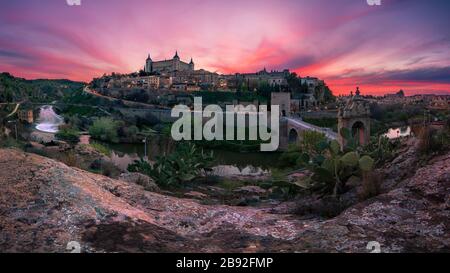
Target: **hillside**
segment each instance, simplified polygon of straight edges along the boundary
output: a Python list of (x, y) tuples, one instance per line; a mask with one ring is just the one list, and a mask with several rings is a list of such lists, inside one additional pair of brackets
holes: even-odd
[(79, 90), (85, 85), (81, 82), (75, 82), (68, 80), (50, 80), (46, 79), (30, 80), (15, 77), (7, 73), (0, 73), (0, 102), (15, 102), (19, 101), (48, 102), (61, 99), (66, 95), (74, 91)]
[[(382, 252), (450, 252), (450, 153), (430, 161), (429, 165), (419, 168), (404, 179), (395, 183), (386, 193), (352, 207), (333, 219), (322, 221), (316, 219), (303, 220), (293, 214), (282, 214), (282, 210), (250, 207), (236, 207), (221, 205), (202, 205), (194, 200), (171, 197), (146, 191), (140, 186), (75, 169), (50, 159), (12, 149), (2, 149), (0, 155), (0, 252), (66, 252), (67, 242), (78, 241), (82, 247), (82, 251), (93, 252), (309, 252), (367, 252), (366, 248), (368, 241), (379, 241)], [(397, 160), (401, 163), (410, 161), (407, 154)]]

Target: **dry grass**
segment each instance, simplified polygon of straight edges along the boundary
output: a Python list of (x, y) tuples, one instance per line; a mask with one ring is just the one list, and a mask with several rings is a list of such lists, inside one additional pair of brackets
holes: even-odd
[(358, 196), (361, 201), (374, 197), (380, 194), (381, 192), (381, 185), (382, 181), (381, 174), (377, 171), (371, 171), (373, 172), (364, 173), (363, 175), (362, 186), (359, 192), (358, 191)]

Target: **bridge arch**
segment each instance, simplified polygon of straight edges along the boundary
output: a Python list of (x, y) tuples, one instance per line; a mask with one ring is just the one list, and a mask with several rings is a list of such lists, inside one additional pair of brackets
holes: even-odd
[(365, 144), (366, 141), (365, 138), (367, 127), (364, 123), (364, 122), (360, 120), (357, 120), (352, 124), (351, 129), (352, 134), (353, 138), (358, 142), (356, 143), (361, 144), (359, 145)]

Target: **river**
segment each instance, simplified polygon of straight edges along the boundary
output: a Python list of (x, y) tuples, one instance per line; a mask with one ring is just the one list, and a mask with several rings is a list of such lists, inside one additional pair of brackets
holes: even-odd
[[(242, 153), (218, 149), (207, 150), (213, 151), (216, 165), (230, 167), (235, 167), (240, 170), (247, 172), (249, 168), (256, 172), (269, 170), (276, 165), (281, 154), (275, 152), (271, 153), (251, 152)], [(125, 143), (115, 144), (95, 141), (107, 147), (112, 150), (112, 154), (111, 158), (115, 164), (122, 168), (126, 169), (126, 165), (138, 158), (144, 156), (145, 152), (145, 147), (144, 143), (132, 143), (134, 144)], [(39, 116), (37, 120), (36, 129), (40, 132), (53, 135), (58, 132), (58, 127), (64, 123), (64, 119), (54, 111), (53, 106), (43, 106), (40, 110)], [(173, 151), (175, 147), (175, 143), (166, 137), (155, 136), (147, 142), (147, 154), (150, 160), (154, 160), (157, 156), (161, 156), (169, 153)], [(81, 144), (88, 144), (92, 141), (89, 136), (83, 135), (81, 138)], [(238, 171), (234, 168), (234, 172)]]
[(390, 128), (386, 134), (384, 135), (388, 138), (391, 139), (395, 139), (403, 137), (407, 137), (411, 135), (412, 133), (412, 131), (411, 126), (407, 126), (403, 127), (395, 128)]
[[(251, 152), (243, 153), (219, 149), (206, 150), (209, 151), (214, 151), (215, 165), (222, 166), (226, 169), (237, 167), (232, 171), (237, 173), (237, 169), (242, 170), (249, 169), (267, 171), (276, 166), (280, 157), (280, 153), (273, 153)], [(115, 144), (100, 142), (99, 143), (109, 148), (112, 152), (111, 158), (114, 163), (125, 170), (128, 164), (145, 155), (145, 147), (144, 143), (135, 143), (131, 144), (125, 143)], [(54, 134), (57, 133), (60, 125), (64, 124), (64, 119), (61, 115), (56, 114), (52, 106), (42, 106), (40, 111), (36, 126), (37, 131), (41, 132), (39, 137), (49, 137), (54, 138)], [(162, 156), (171, 152), (175, 149), (175, 143), (167, 137), (155, 136), (147, 142), (147, 154), (150, 160), (155, 160), (157, 156)], [(412, 135), (414, 130), (411, 126), (407, 126), (399, 128), (392, 128), (384, 135), (391, 139), (402, 137), (406, 137)], [(89, 136), (84, 135), (81, 138), (81, 144), (90, 144), (91, 141)]]

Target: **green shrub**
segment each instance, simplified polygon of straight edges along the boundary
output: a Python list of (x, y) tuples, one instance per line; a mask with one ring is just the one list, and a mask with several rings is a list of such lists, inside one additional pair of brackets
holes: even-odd
[(289, 182), (288, 175), (289, 174), (287, 171), (283, 170), (276, 169), (272, 169), (271, 172), (271, 180), (269, 181), (270, 185), (270, 187), (273, 187), (271, 196), (277, 198), (287, 199), (291, 198), (297, 194), (301, 188), (297, 185), (293, 183)]
[(101, 144), (96, 142), (93, 142), (89, 144), (92, 147), (97, 151), (102, 154), (107, 156), (111, 156), (111, 149)]
[(101, 174), (108, 177), (115, 178), (119, 176), (120, 175), (120, 171), (118, 169), (112, 162), (106, 161), (102, 161), (101, 168)]
[(79, 159), (76, 154), (73, 150), (71, 150), (63, 153), (61, 153), (57, 155), (57, 160), (58, 160), (62, 162), (68, 166), (83, 169), (83, 167), (81, 164)]
[(419, 150), (422, 154), (426, 155), (444, 152), (450, 149), (450, 133), (448, 129), (443, 129), (439, 130), (433, 129), (429, 126), (425, 126), (419, 134)]
[(14, 148), (23, 149), (24, 146), (22, 142), (16, 140), (10, 137), (6, 138), (0, 138), (0, 147), (10, 148)]
[(89, 128), (89, 132), (92, 138), (108, 142), (117, 143), (119, 142), (118, 134), (117, 129), (118, 131), (118, 122), (108, 117), (103, 117), (94, 121), (93, 125)]
[(432, 135), (430, 141), (430, 148), (432, 152), (444, 152), (449, 150), (450, 148), (450, 131), (446, 130), (439, 130), (433, 134)]
[(80, 140), (78, 131), (69, 127), (62, 127), (64, 128), (60, 128), (59, 132), (55, 135), (58, 139), (65, 141), (72, 144), (76, 144), (79, 143)]
[(290, 168), (295, 167), (299, 164), (297, 162), (300, 157), (302, 154), (299, 147), (296, 145), (289, 145), (288, 150), (282, 153), (282, 154), (279, 159), (278, 166), (281, 168)]
[(368, 155), (375, 160), (374, 165), (379, 166), (392, 159), (395, 155), (395, 151), (400, 145), (400, 139), (391, 140), (384, 136), (381, 136), (377, 138), (376, 137), (372, 137), (368, 145), (364, 146), (362, 152)]

